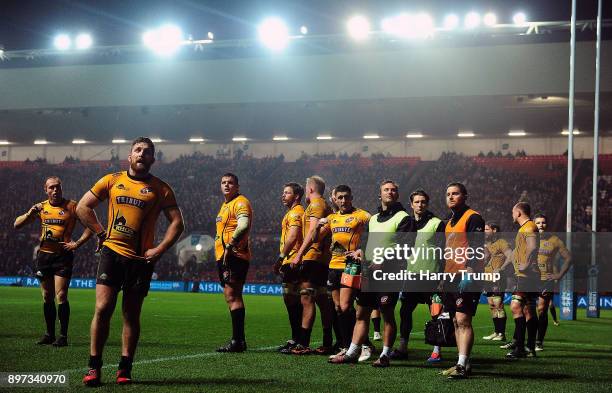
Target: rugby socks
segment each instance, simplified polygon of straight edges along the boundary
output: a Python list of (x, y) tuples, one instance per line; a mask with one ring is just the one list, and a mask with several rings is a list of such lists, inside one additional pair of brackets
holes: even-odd
[(382, 331), (380, 330), (381, 324), (381, 317), (375, 317), (377, 318), (372, 318), (372, 322), (374, 327), (374, 331), (379, 333)]
[(432, 352), (433, 353), (435, 353), (439, 355), (440, 353), (440, 346), (434, 346)]
[(55, 337), (55, 328), (56, 312), (55, 301), (45, 302), (43, 306), (44, 317), (46, 324), (47, 335), (51, 337)]
[(458, 359), (458, 364), (464, 367), (465, 367), (467, 363), (467, 359), (468, 357), (467, 355), (463, 355), (459, 354)]
[(515, 325), (515, 336), (517, 347), (519, 350), (523, 350), (525, 345), (525, 337), (527, 324), (526, 320), (524, 316), (520, 316), (522, 317), (516, 318), (514, 319)]
[(408, 338), (400, 337), (400, 342), (399, 351), (403, 352), (407, 352)]
[(90, 369), (101, 369), (103, 364), (102, 357), (102, 355), (95, 355), (97, 356), (90, 355), (89, 361), (88, 365)]
[(286, 305), (287, 310), (290, 324), (291, 328), (291, 336), (293, 341), (298, 341), (300, 333), (301, 324), (302, 316), (302, 306), (298, 301), (296, 304), (290, 305)]
[(528, 348), (534, 352), (535, 348), (536, 337), (538, 333), (538, 319), (534, 311), (534, 313), (530, 319), (526, 322), (527, 328), (527, 348)]
[(351, 343), (346, 353), (346, 356), (349, 357), (354, 357), (359, 355), (361, 351), (361, 346), (357, 344), (355, 344), (351, 342)]
[(133, 361), (133, 357), (122, 356), (118, 366), (119, 371), (120, 370), (125, 370), (131, 373)]
[(332, 327), (324, 327), (323, 330), (323, 346), (327, 347), (331, 347), (333, 344), (333, 340)]
[(59, 304), (57, 310), (58, 316), (60, 323), (60, 334), (66, 337), (68, 334), (68, 329), (70, 313), (70, 306), (68, 301)]
[[(336, 343), (341, 346), (342, 334), (342, 333), (338, 316), (338, 313), (334, 311), (333, 313), (332, 311), (332, 325), (334, 334), (336, 338)], [(334, 309), (332, 306), (332, 310), (335, 310)], [(333, 302), (332, 305), (333, 306)]]
[(391, 348), (387, 346), (383, 346), (382, 353), (381, 351), (380, 357), (386, 356), (389, 357), (390, 349)]
[(553, 321), (558, 322), (556, 308), (554, 305), (554, 304), (551, 303), (550, 308), (550, 312), (553, 319)]
[(308, 329), (301, 327), (301, 332), (300, 339), (299, 343), (304, 346), (307, 347), (310, 345), (310, 341), (312, 329)]
[(245, 308), (240, 308), (231, 311), (232, 327), (233, 339), (237, 341), (244, 341), (245, 339), (244, 329), (245, 319)]
[(543, 312), (538, 318), (538, 327), (537, 340), (535, 340), (539, 343), (543, 343), (546, 333), (548, 325), (548, 316), (547, 312)]
[(344, 348), (348, 347), (352, 336), (349, 332), (350, 326), (350, 314), (349, 316), (350, 310), (345, 312), (338, 312), (338, 318), (341, 331), (341, 347)]

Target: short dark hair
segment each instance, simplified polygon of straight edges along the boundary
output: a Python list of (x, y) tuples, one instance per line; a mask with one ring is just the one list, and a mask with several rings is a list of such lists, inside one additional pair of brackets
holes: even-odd
[(155, 153), (155, 148), (154, 144), (150, 138), (146, 137), (139, 137), (135, 139), (132, 142), (130, 151), (133, 149), (134, 145), (138, 144), (139, 143), (145, 143), (152, 151), (154, 155)]
[(342, 184), (337, 186), (334, 189), (334, 193), (345, 192), (352, 194), (352, 192), (351, 188), (347, 185)]
[(379, 187), (381, 187), (386, 184), (393, 184), (398, 191), (399, 191), (399, 186), (394, 180), (388, 179), (384, 179), (380, 182)]
[(236, 185), (239, 185), (238, 177), (234, 174), (230, 172), (226, 172), (228, 173), (223, 174), (221, 178), (228, 177), (232, 178), (235, 181)]
[(548, 222), (548, 219), (546, 215), (542, 213), (538, 213), (534, 216), (534, 220), (538, 218), (542, 218), (546, 221)]
[(409, 198), (411, 203), (412, 203), (415, 196), (421, 196), (425, 197), (426, 203), (429, 203), (430, 199), (429, 195), (423, 190), (422, 189), (418, 189), (411, 193)]
[(467, 190), (464, 184), (463, 184), (459, 182), (450, 182), (446, 187), (447, 189), (451, 187), (457, 187), (463, 195), (467, 196), (468, 194)]
[(304, 188), (299, 184), (294, 182), (290, 182), (285, 184), (284, 185), (284, 189), (285, 187), (289, 187), (291, 188), (293, 193), (299, 196), (299, 200), (300, 199), (303, 197), (304, 193)]
[(529, 216), (531, 215), (531, 208), (528, 202), (519, 202), (514, 206), (526, 215)]
[(487, 225), (491, 228), (498, 232), (502, 231), (501, 230), (500, 225), (495, 222), (489, 222), (485, 224)]

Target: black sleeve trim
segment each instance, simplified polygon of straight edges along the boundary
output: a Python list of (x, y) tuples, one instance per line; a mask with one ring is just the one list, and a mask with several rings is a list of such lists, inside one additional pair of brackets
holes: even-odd
[(103, 199), (99, 196), (91, 189), (89, 190), (98, 200), (103, 201)]

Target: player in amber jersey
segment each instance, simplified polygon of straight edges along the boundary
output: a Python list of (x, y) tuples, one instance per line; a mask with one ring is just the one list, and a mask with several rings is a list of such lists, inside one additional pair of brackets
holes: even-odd
[[(46, 325), (46, 332), (38, 342), (39, 345), (52, 344), (57, 347), (67, 346), (67, 339), (70, 311), (68, 296), (68, 289), (72, 273), (74, 252), (91, 237), (92, 233), (87, 227), (80, 238), (76, 241), (72, 241), (72, 235), (77, 219), (76, 210), (76, 201), (63, 199), (62, 184), (60, 178), (56, 176), (51, 176), (45, 180), (44, 189), (48, 199), (33, 206), (24, 214), (16, 218), (13, 228), (18, 229), (29, 223), (39, 219), (41, 224), (40, 246), (36, 259), (36, 275), (39, 279), (44, 303), (43, 312)], [(55, 325), (56, 315), (60, 322), (60, 335), (55, 339)], [(58, 304), (56, 312), (55, 297)]]
[(215, 254), (220, 282), (223, 288), (225, 298), (232, 319), (232, 337), (226, 345), (218, 348), (216, 352), (245, 352), (246, 346), (244, 329), (245, 319), (245, 307), (242, 296), (243, 288), (247, 275), (251, 256), (249, 242), (249, 234), (253, 218), (253, 214), (250, 202), (245, 196), (240, 194), (239, 184), (237, 176), (232, 173), (226, 173), (221, 178), (221, 191), (224, 197), (224, 201), (216, 218)]
[[(127, 171), (107, 175), (100, 179), (82, 198), (77, 207), (77, 213), (81, 221), (97, 234), (99, 241), (100, 259), (96, 281), (96, 305), (91, 327), (91, 337), (89, 369), (82, 382), (88, 386), (98, 386), (101, 382), (102, 354), (109, 332), (111, 318), (115, 308), (118, 292), (123, 289), (122, 310), (123, 318), (122, 355), (116, 377), (117, 384), (131, 384), (131, 373), (133, 360), (140, 334), (140, 317), (143, 301), (148, 293), (155, 263), (178, 239), (184, 229), (182, 215), (177, 205), (174, 193), (170, 186), (149, 172), (155, 160), (155, 146), (149, 138), (139, 137), (133, 141), (128, 155), (129, 167)], [(163, 212), (169, 223), (163, 238), (158, 245), (153, 244), (157, 217)], [(94, 208), (103, 200), (108, 200), (108, 225), (106, 231), (98, 220)]]
[[(505, 356), (511, 359), (535, 356), (535, 343), (538, 325), (536, 310), (536, 301), (538, 294), (534, 289), (538, 287), (539, 275), (537, 261), (539, 242), (538, 229), (530, 217), (531, 213), (530, 205), (525, 202), (519, 202), (512, 208), (512, 218), (520, 227), (515, 239), (515, 248), (513, 254), (513, 261), (516, 279), (516, 288), (512, 295), (511, 308), (515, 324), (514, 343), (514, 349)], [(527, 352), (525, 348), (525, 332), (527, 332)]]
[[(485, 273), (501, 273), (505, 262), (512, 259), (512, 251), (507, 241), (499, 236), (500, 228), (498, 224), (494, 223), (487, 223), (485, 226), (485, 256), (486, 264), (484, 269)], [(501, 341), (506, 341), (505, 335), (506, 317), (503, 300), (504, 300), (503, 278), (496, 282), (487, 282), (485, 290), (489, 305), (494, 327), (494, 332), (490, 335), (482, 337), (484, 340)]]
[(340, 329), (339, 347), (344, 349), (348, 349), (356, 319), (353, 305), (355, 289), (340, 282), (347, 263), (347, 254), (357, 250), (360, 244), (361, 236), (370, 218), (370, 214), (362, 209), (355, 208), (352, 204), (353, 197), (351, 188), (346, 185), (340, 185), (335, 188), (334, 200), (338, 206), (338, 212), (330, 214), (327, 218), (320, 220), (319, 225), (321, 229), (318, 235), (331, 233), (331, 257), (328, 275), (327, 288), (331, 293)]
[(297, 346), (292, 350), (293, 354), (300, 355), (309, 354), (314, 351), (310, 348), (310, 338), (316, 314), (315, 304), (319, 307), (323, 329), (323, 347), (332, 347), (332, 311), (328, 297), (326, 285), (330, 257), (329, 246), (329, 236), (321, 238), (316, 238), (317, 227), (321, 219), (326, 217), (330, 214), (331, 210), (322, 196), (325, 190), (325, 182), (320, 176), (312, 176), (306, 180), (305, 194), (308, 205), (302, 220), (302, 230), (303, 240), (302, 244), (291, 260), (291, 264), (300, 269), (300, 293), (303, 310), (300, 339)]
[[(571, 262), (571, 254), (562, 241), (557, 236), (546, 233), (547, 225), (547, 217), (542, 214), (537, 214), (534, 218), (534, 222), (538, 229), (540, 234), (540, 245), (538, 255), (538, 267), (540, 271), (541, 291), (539, 295), (537, 307), (538, 325), (538, 332), (536, 342), (535, 351), (543, 351), (543, 343), (546, 333), (548, 325), (548, 310), (551, 304), (555, 283), (562, 279), (569, 269)], [(564, 262), (559, 272), (555, 273), (554, 264), (557, 256), (560, 256)]]
[(282, 276), (283, 299), (287, 310), (291, 329), (291, 339), (284, 345), (279, 348), (280, 353), (290, 354), (292, 349), (296, 346), (299, 339), (302, 319), (302, 306), (300, 301), (299, 288), (299, 273), (298, 269), (293, 268), (290, 262), (294, 254), (298, 251), (302, 241), (302, 221), (304, 213), (304, 209), (301, 202), (304, 192), (303, 187), (296, 183), (288, 183), (284, 185), (281, 200), (287, 211), (282, 220), (281, 227), (281, 234), (279, 255), (274, 267), (275, 273)]

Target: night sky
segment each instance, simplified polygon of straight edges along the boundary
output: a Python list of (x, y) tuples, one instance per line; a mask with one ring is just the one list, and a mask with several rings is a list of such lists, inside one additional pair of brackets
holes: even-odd
[[(142, 33), (147, 29), (171, 22), (181, 27), (186, 35), (191, 34), (194, 39), (205, 38), (208, 31), (213, 31), (216, 40), (255, 38), (257, 23), (268, 16), (278, 16), (285, 19), (296, 35), (301, 25), (307, 25), (310, 34), (327, 34), (344, 33), (344, 21), (357, 12), (368, 17), (376, 29), (383, 17), (391, 16), (403, 11), (412, 12), (426, 11), (432, 15), (438, 25), (447, 13), (457, 13), (461, 19), (466, 12), (474, 10), (483, 14), (489, 11), (496, 12), (499, 23), (511, 23), (512, 15), (518, 11), (524, 11), (530, 21), (557, 21), (570, 19), (571, 0), (493, 1), (413, 1), (313, 0), (304, 1), (288, 0), (212, 0), (208, 1), (186, 0), (161, 1), (123, 0), (74, 1), (66, 0), (2, 0), (0, 7), (0, 46), (7, 50), (51, 48), (54, 35), (61, 32), (75, 35), (81, 31), (93, 34), (95, 45), (123, 45), (140, 44)], [(577, 19), (596, 19), (597, 0), (578, 0)], [(604, 18), (612, 18), (611, 1), (605, 2)]]

